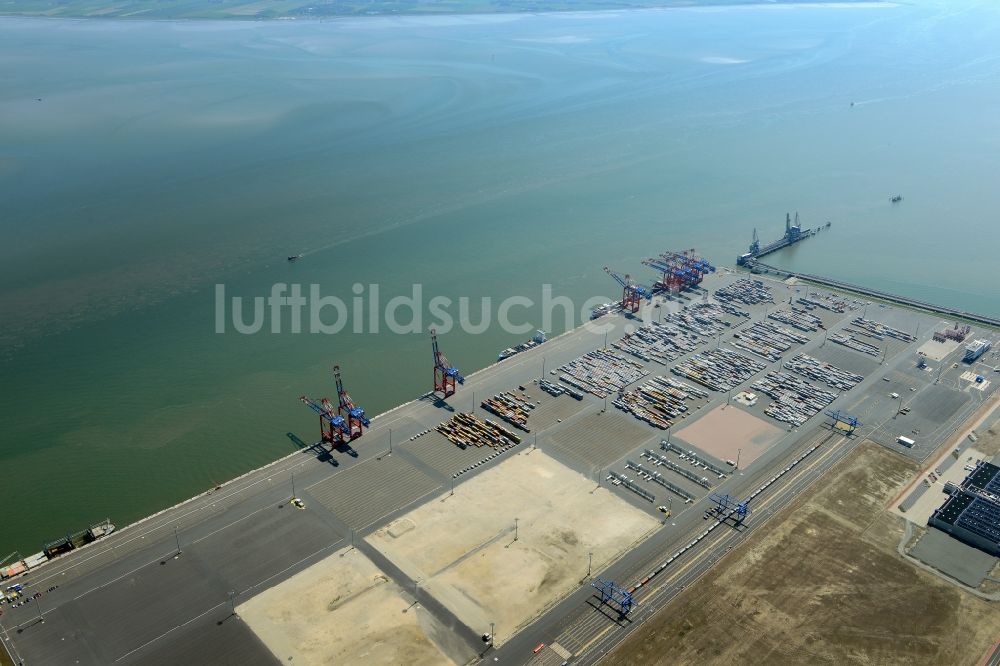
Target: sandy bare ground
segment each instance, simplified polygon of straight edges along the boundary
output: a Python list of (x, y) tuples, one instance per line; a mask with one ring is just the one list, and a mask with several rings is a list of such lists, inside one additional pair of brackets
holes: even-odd
[(939, 342), (931, 340), (926, 342), (918, 349), (918, 353), (922, 354), (932, 361), (940, 362), (949, 354), (959, 347), (960, 343), (956, 341), (950, 340), (943, 342)]
[[(595, 571), (659, 525), (658, 521), (539, 451), (524, 451), (456, 488), (454, 495), (433, 500), (370, 536), (367, 540), (441, 602), (469, 627), (486, 633), (494, 621), (498, 645), (552, 603), (571, 591), (587, 573), (588, 553), (592, 553)], [(515, 517), (518, 539), (514, 540)]]
[(446, 633), (426, 611), (417, 606), (366, 557), (357, 550), (346, 549), (334, 554), (279, 585), (264, 592), (237, 607), (237, 612), (281, 662), (296, 664), (436, 665), (453, 663), (428, 636), (443, 638)]
[(705, 414), (691, 425), (684, 428), (676, 433), (678, 437), (722, 461), (729, 460), (736, 461), (738, 452), (741, 469), (747, 467), (771, 446), (780, 439), (784, 432), (779, 428), (759, 418), (732, 405), (723, 405)]
[(861, 448), (839, 464), (791, 510), (783, 512), (744, 545), (733, 551), (712, 573), (687, 590), (611, 654), (605, 664), (719, 664), (861, 665), (876, 664), (925, 665), (978, 663), (1000, 633), (1000, 607), (977, 598), (900, 558), (895, 549), (903, 533), (901, 519), (884, 511), (885, 503), (908, 483), (917, 469), (913, 462), (868, 441)]

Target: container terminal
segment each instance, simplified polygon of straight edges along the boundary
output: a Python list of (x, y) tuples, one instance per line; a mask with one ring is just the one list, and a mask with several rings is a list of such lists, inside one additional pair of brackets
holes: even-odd
[[(954, 325), (938, 312), (867, 301), (858, 293), (716, 268), (692, 250), (665, 253), (641, 262), (651, 272), (607, 270), (622, 298), (595, 320), (467, 376), (445, 356), (446, 336), (428, 336), (428, 394), (372, 418), (346, 390), (350, 377), (333, 367), (330, 398), (299, 397), (305, 409), (276, 442), (291, 454), (8, 580), (30, 603), (0, 606), (0, 639), (16, 663), (146, 664), (189, 663), (398, 663), (401, 654), (412, 663), (589, 663), (710, 568), (724, 551), (753, 536), (764, 517), (782, 509), (865, 440), (921, 463), (932, 458), (957, 428), (994, 396), (997, 353), (989, 349), (967, 364), (960, 342), (940, 336)], [(969, 339), (995, 341), (997, 329), (970, 319)], [(315, 396), (327, 392), (325, 385), (296, 387)]]

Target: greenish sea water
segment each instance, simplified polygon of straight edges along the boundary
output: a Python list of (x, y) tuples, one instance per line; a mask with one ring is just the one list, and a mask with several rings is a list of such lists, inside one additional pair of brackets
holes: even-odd
[[(640, 258), (668, 249), (695, 248), (718, 265), (731, 265), (756, 227), (765, 241), (781, 234), (785, 212), (798, 210), (806, 227), (832, 220), (830, 231), (771, 258), (773, 262), (992, 315), (1000, 315), (997, 268), (1000, 150), (1000, 12), (993, 2), (928, 0), (905, 5), (781, 6), (461, 17), (358, 18), (323, 22), (142, 22), (0, 19), (0, 387), (1, 552), (36, 552), (44, 541), (108, 516), (122, 525), (292, 451), (288, 431), (310, 441), (316, 422), (296, 397), (334, 394), (330, 367), (339, 362), (353, 397), (373, 415), (428, 390), (431, 352), (426, 334), (344, 333), (336, 335), (215, 333), (215, 284), (225, 284), (228, 295), (266, 296), (275, 282), (311, 284), (350, 300), (353, 284), (379, 284), (382, 303), (420, 283), (426, 296), (471, 297), (476, 321), (479, 299), (524, 295), (539, 301), (543, 283), (575, 301), (617, 294), (602, 266), (643, 275)], [(494, 361), (497, 350), (528, 337), (491, 326), (477, 336), (454, 330), (441, 338), (449, 359), (467, 373)], [(538, 307), (511, 316), (540, 327)]]

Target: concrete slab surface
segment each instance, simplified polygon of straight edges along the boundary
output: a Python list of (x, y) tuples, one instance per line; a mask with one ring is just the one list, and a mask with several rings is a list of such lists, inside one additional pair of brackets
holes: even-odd
[(606, 467), (639, 446), (660, 431), (638, 421), (631, 416), (623, 413), (609, 406), (608, 412), (599, 411), (590, 413), (579, 419), (567, 424), (551, 436), (551, 441), (560, 452), (577, 460), (584, 466), (592, 468)]
[(734, 405), (722, 405), (702, 415), (697, 421), (675, 433), (677, 437), (721, 461), (731, 460), (735, 462), (738, 456), (741, 469), (747, 467), (763, 454), (784, 435), (784, 431)]
[(400, 456), (391, 456), (380, 460), (369, 460), (353, 468), (351, 474), (336, 474), (307, 488), (309, 495), (353, 529), (358, 530), (441, 487), (440, 481), (433, 479)]
[(997, 563), (997, 558), (964, 543), (937, 529), (929, 528), (926, 533), (910, 551), (912, 556), (947, 575), (973, 588), (978, 587)]

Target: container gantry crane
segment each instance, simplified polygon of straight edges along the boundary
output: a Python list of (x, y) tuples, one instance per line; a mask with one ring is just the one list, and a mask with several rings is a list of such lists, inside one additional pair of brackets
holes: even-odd
[(604, 270), (623, 288), (621, 304), (623, 311), (637, 313), (639, 309), (642, 297), (648, 300), (652, 298), (652, 289), (642, 285), (636, 285), (628, 274), (623, 275), (612, 270), (605, 265)]
[(659, 257), (653, 257), (642, 260), (642, 264), (655, 270), (660, 275), (660, 279), (654, 284), (654, 288), (659, 290), (666, 291), (670, 291), (670, 282), (674, 269), (673, 265), (669, 262)]
[(348, 441), (358, 438), (363, 434), (365, 428), (370, 426), (370, 421), (365, 415), (365, 410), (355, 405), (349, 395), (344, 388), (339, 365), (333, 367), (338, 397), (338, 415), (346, 419), (347, 427)]
[(715, 267), (698, 255), (695, 249), (678, 252), (668, 251), (660, 255), (663, 264), (670, 265), (673, 269), (668, 280), (671, 291), (679, 291), (697, 286), (702, 282), (704, 275), (716, 271)]
[(459, 384), (464, 384), (465, 379), (455, 367), (451, 365), (439, 348), (436, 332), (433, 328), (431, 331), (432, 339), (433, 361), (434, 361), (433, 376), (434, 393), (440, 392), (446, 398), (456, 393), (456, 382)]
[(344, 442), (346, 437), (349, 433), (348, 423), (338, 414), (329, 400), (325, 398), (319, 403), (305, 396), (301, 396), (299, 400), (319, 415), (320, 423), (321, 441), (336, 446)]

